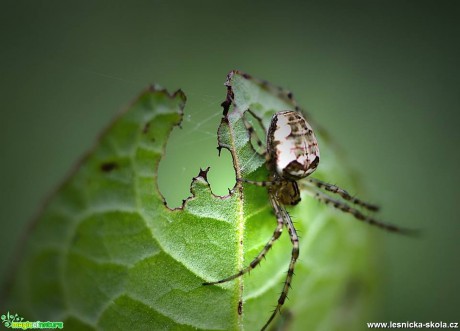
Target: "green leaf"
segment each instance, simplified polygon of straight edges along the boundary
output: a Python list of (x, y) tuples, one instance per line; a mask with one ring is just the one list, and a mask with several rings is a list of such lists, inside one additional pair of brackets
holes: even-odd
[[(262, 327), (276, 303), (287, 270), (291, 248), (288, 234), (284, 234), (269, 253), (266, 262), (247, 275), (217, 286), (202, 286), (203, 281), (214, 281), (230, 276), (248, 264), (272, 235), (276, 222), (269, 203), (266, 188), (237, 184), (228, 196), (221, 197), (213, 194), (206, 178), (207, 170), (202, 170), (191, 183), (191, 195), (180, 208), (172, 210), (167, 207), (157, 185), (158, 165), (164, 152), (168, 136), (174, 126), (180, 124), (186, 96), (179, 91), (170, 96), (166, 91), (152, 88), (146, 91), (104, 132), (95, 148), (87, 155), (46, 206), (28, 239), (5, 307), (32, 321), (38, 320), (63, 321), (65, 329), (112, 330), (140, 329), (159, 330), (257, 330)], [(288, 319), (278, 318), (273, 324), (287, 323), (292, 330), (355, 330), (363, 327), (361, 318), (366, 315), (373, 286), (373, 273), (369, 272), (370, 240), (366, 227), (324, 207), (304, 196), (302, 203), (289, 210), (301, 236), (301, 249), (290, 297), (283, 310)], [(277, 110), (299, 109), (290, 93), (238, 72), (231, 72), (227, 81), (228, 94), (224, 106), (224, 115), (218, 131), (219, 146), (232, 154), (236, 177), (263, 180), (268, 177), (265, 161), (255, 150), (241, 117), (248, 108), (260, 116), (267, 128), (271, 117)], [(328, 150), (329, 156), (323, 157), (317, 175), (325, 179), (333, 174), (333, 180), (351, 186), (350, 176), (334, 155), (334, 150)], [(322, 148), (322, 156), (327, 150), (326, 143)]]

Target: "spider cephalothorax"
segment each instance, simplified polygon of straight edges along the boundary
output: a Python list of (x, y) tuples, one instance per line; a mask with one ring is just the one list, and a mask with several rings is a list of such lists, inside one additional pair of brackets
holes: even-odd
[[(287, 228), (292, 244), (291, 260), (284, 285), (276, 307), (262, 329), (264, 331), (280, 310), (286, 299), (292, 280), (296, 261), (299, 255), (299, 242), (295, 227), (284, 205), (295, 205), (301, 200), (299, 186), (306, 192), (321, 202), (352, 215), (359, 220), (392, 232), (405, 233), (409, 232), (393, 225), (384, 223), (364, 214), (359, 210), (349, 205), (348, 202), (372, 211), (377, 211), (378, 207), (360, 200), (352, 196), (346, 191), (334, 185), (326, 183), (308, 176), (315, 171), (318, 165), (320, 155), (317, 140), (311, 127), (300, 112), (289, 110), (278, 112), (272, 117), (268, 131), (264, 128), (262, 119), (248, 109), (249, 113), (257, 119), (266, 135), (266, 148), (263, 154), (267, 161), (267, 167), (270, 173), (268, 180), (261, 182), (238, 178), (238, 181), (268, 188), (269, 198), (277, 220), (277, 226), (272, 236), (262, 250), (246, 268), (231, 276), (218, 281), (204, 283), (204, 285), (212, 285), (226, 282), (241, 276), (248, 272), (257, 266), (271, 248), (274, 242), (280, 237), (283, 227)], [(255, 135), (255, 131), (247, 120), (243, 118), (249, 133), (255, 136), (259, 146), (263, 145), (260, 139)], [(324, 193), (321, 189), (339, 195), (343, 200), (336, 199)]]

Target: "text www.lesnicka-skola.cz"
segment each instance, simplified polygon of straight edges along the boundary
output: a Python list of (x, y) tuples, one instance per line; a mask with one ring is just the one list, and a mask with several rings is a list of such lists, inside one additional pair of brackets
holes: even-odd
[(368, 322), (366, 326), (370, 329), (391, 329), (406, 328), (419, 329), (423, 328), (436, 329), (459, 329), (459, 322), (431, 322), (433, 321), (427, 322), (418, 322), (414, 321), (410, 322), (409, 321), (405, 322), (395, 322), (389, 321), (391, 322)]

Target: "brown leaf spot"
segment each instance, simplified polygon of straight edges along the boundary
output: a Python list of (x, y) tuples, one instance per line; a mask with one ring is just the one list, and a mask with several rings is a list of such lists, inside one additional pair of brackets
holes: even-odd
[(148, 121), (144, 126), (143, 130), (141, 131), (145, 134), (148, 133), (150, 127), (150, 123)]
[(118, 164), (116, 162), (110, 161), (109, 162), (105, 162), (100, 165), (100, 167), (101, 171), (106, 172), (110, 172), (118, 168)]

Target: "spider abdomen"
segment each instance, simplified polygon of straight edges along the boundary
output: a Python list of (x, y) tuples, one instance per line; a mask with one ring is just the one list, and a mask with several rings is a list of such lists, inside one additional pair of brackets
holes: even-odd
[(271, 163), (278, 175), (282, 178), (294, 180), (302, 179), (315, 171), (318, 164), (320, 155), (317, 140), (310, 125), (300, 113), (296, 111), (282, 111), (275, 114), (272, 118), (267, 135), (267, 149)]

